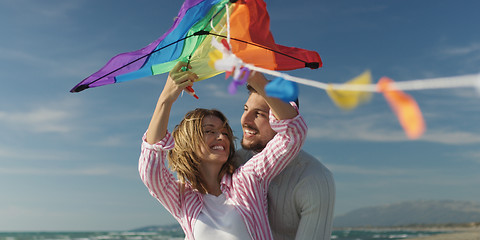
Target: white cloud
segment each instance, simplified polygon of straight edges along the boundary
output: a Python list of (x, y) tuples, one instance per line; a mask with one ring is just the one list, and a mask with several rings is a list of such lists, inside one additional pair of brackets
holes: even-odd
[(461, 155), (464, 155), (462, 156), (473, 162), (476, 163), (480, 164), (480, 151), (467, 151), (469, 152), (465, 152)]
[(457, 130), (445, 130), (441, 129), (437, 130), (433, 128), (432, 130), (428, 130), (426, 134), (419, 140), (423, 141), (434, 142), (454, 145), (471, 144), (480, 143), (480, 134), (472, 132), (468, 132)]
[(31, 50), (23, 50), (15, 49), (4, 47), (0, 48), (2, 52), (1, 56), (0, 54), (0, 59), (7, 61), (16, 61), (25, 63), (25, 62), (33, 64), (41, 64), (52, 65), (51, 60), (39, 57), (32, 54)]
[(130, 166), (110, 165), (100, 166), (90, 166), (79, 168), (60, 168), (56, 167), (42, 168), (38, 167), (34, 168), (30, 167), (0, 167), (0, 174), (5, 175), (13, 175), (17, 176), (22, 175), (26, 175), (33, 176), (31, 175), (42, 176), (113, 176), (129, 178), (138, 178), (138, 174), (135, 168), (131, 168)]
[[(208, 93), (210, 93), (212, 97), (221, 98), (223, 102), (224, 101), (246, 101), (246, 96), (242, 94), (239, 93), (244, 92), (246, 92), (246, 87), (243, 85), (238, 88), (238, 93), (234, 95), (229, 94), (226, 87), (229, 86), (226, 84), (232, 82), (232, 78), (226, 79), (220, 79), (224, 77), (224, 74), (222, 74), (214, 79), (213, 79), (207, 84), (204, 85), (203, 88), (206, 88)], [(220, 82), (218, 81), (225, 81), (224, 83)], [(214, 81), (217, 83), (209, 83), (212, 82)], [(208, 79), (205, 81), (209, 81)]]
[(480, 53), (480, 43), (472, 43), (469, 45), (465, 46), (453, 47), (445, 49), (444, 52), (445, 53), (449, 55), (459, 56), (464, 55), (468, 55), (474, 53)]
[(140, 137), (142, 136), (138, 136), (138, 138), (133, 138), (126, 135), (117, 134), (115, 135), (107, 136), (103, 138), (97, 139), (92, 145), (104, 147), (122, 147), (136, 145), (134, 144), (139, 145), (140, 143)]
[[(397, 129), (379, 126), (374, 122), (363, 122), (358, 120), (337, 120), (326, 123), (325, 122), (319, 127), (310, 127), (308, 133), (309, 139), (350, 140), (380, 142), (390, 142), (411, 141), (406, 136), (399, 125)], [(480, 134), (478, 133), (459, 130), (427, 129), (425, 135), (414, 141), (423, 141), (455, 145), (480, 143)]]
[(311, 139), (315, 139), (346, 140), (355, 140), (378, 141), (404, 141), (408, 140), (399, 125), (396, 129), (388, 126), (395, 124), (395, 120), (392, 116), (385, 114), (375, 114), (361, 116), (357, 115), (345, 116), (343, 118), (333, 119), (327, 119), (325, 118), (319, 122), (320, 124), (310, 126), (308, 132), (308, 137)]
[(80, 8), (83, 3), (82, 1), (51, 1), (43, 2), (21, 0), (1, 1), (2, 8), (12, 11), (25, 13), (19, 17), (18, 15), (18, 20), (30, 21), (33, 18), (37, 20), (49, 21), (62, 19), (63, 20), (67, 19), (70, 11)]
[(343, 9), (343, 14), (347, 15), (356, 14), (374, 14), (384, 12), (387, 8), (388, 10), (388, 6), (384, 5), (374, 5), (372, 6), (364, 6), (360, 7), (358, 6), (345, 9)]
[[(437, 181), (441, 181), (438, 179), (443, 177), (449, 180), (444, 181), (451, 181), (446, 174), (442, 173), (443, 170), (436, 168), (402, 168), (396, 167), (392, 168), (378, 167), (364, 167), (355, 165), (335, 164), (328, 164), (329, 169), (333, 172), (337, 174), (358, 175), (363, 175), (375, 178), (380, 177), (384, 177), (390, 179), (389, 181), (405, 182), (416, 181), (420, 178), (426, 180), (431, 179), (430, 184), (434, 184), (436, 180)], [(455, 183), (461, 184), (461, 180)]]
[(19, 146), (17, 147), (0, 147), (0, 159), (5, 160), (19, 160), (23, 161), (28, 160), (34, 160), (38, 161), (49, 160), (63, 160), (71, 158), (70, 154), (63, 152), (57, 150), (53, 152), (48, 150), (42, 149), (35, 149), (31, 147), (27, 148)]
[(66, 101), (70, 103), (61, 102), (54, 104), (43, 105), (39, 107), (34, 106), (30, 109), (9, 111), (0, 111), (0, 121), (6, 126), (22, 131), (27, 131), (35, 133), (57, 133), (64, 134), (72, 131), (72, 125), (71, 121), (76, 116), (75, 112), (70, 110), (75, 108), (69, 108), (68, 105), (77, 103), (70, 101)]
[[(401, 168), (397, 167), (393, 168), (377, 167), (365, 167), (353, 165), (329, 164), (328, 167), (333, 173), (337, 175), (336, 180), (338, 184), (344, 186), (341, 188), (349, 188), (352, 184), (351, 182), (352, 178), (357, 179), (354, 185), (369, 188), (374, 188), (382, 186), (402, 186), (414, 184), (417, 185), (424, 185), (440, 187), (465, 187), (465, 182), (480, 182), (480, 177), (476, 174), (467, 174), (460, 176), (450, 173), (447, 169), (431, 167), (433, 168)], [(349, 176), (348, 178), (338, 176), (342, 174)]]
[(479, 69), (478, 68), (480, 61), (480, 42), (472, 42), (469, 44), (453, 46), (440, 46), (440, 49), (438, 51), (440, 57), (446, 60), (450, 63), (452, 63), (452, 69), (461, 74), (472, 73), (477, 73)]
[(403, 169), (395, 168), (387, 169), (365, 168), (359, 166), (351, 165), (332, 164), (328, 164), (329, 169), (333, 172), (335, 173), (352, 174), (358, 175), (377, 176), (397, 176), (414, 175), (418, 174), (419, 170), (415, 172), (410, 169)]
[(43, 16), (55, 19), (61, 18), (64, 19), (68, 18), (68, 13), (73, 10), (78, 9), (79, 9), (82, 2), (80, 1), (59, 1), (54, 4), (47, 6), (43, 5), (44, 3), (37, 5), (34, 10), (39, 11), (37, 12)]
[[(308, 119), (307, 124), (309, 125), (308, 138), (312, 140), (336, 140), (341, 141), (345, 140), (360, 141), (385, 142), (398, 142), (411, 141), (407, 137), (394, 114), (388, 109), (382, 109), (382, 112), (378, 112), (378, 109), (373, 109), (373, 114), (371, 109), (364, 109), (361, 111), (353, 112), (346, 114), (339, 114), (339, 110), (335, 111), (323, 105), (314, 107), (306, 106), (303, 108), (302, 112), (313, 116), (313, 119)], [(480, 143), (480, 132), (470, 128), (465, 128), (465, 124), (461, 125), (457, 123), (461, 117), (465, 117), (467, 122), (471, 122), (476, 119), (473, 115), (465, 116), (452, 115), (452, 111), (447, 114), (444, 112), (447, 107), (455, 108), (455, 111), (460, 111), (464, 105), (458, 106), (451, 104), (447, 101), (442, 107), (441, 111), (430, 109), (423, 113), (425, 118), (427, 128), (423, 136), (414, 141), (421, 141), (455, 145)], [(437, 123), (442, 123), (448, 121), (449, 125), (440, 125)], [(454, 122), (449, 118), (456, 118)], [(320, 112), (317, 109), (325, 109)]]
[(124, 142), (123, 137), (119, 136), (109, 136), (104, 139), (101, 139), (103, 140), (97, 142), (97, 145), (102, 146), (114, 147), (124, 145), (125, 141)]
[[(35, 72), (34, 75), (39, 76), (39, 78), (45, 77), (50, 78), (46, 81), (51, 81), (60, 78), (72, 78), (79, 78), (79, 81), (88, 74), (99, 68), (104, 62), (104, 56), (108, 54), (101, 50), (88, 52), (74, 58), (68, 57), (58, 57), (44, 56), (47, 54), (41, 50), (43, 49), (35, 49), (33, 50), (28, 47), (22, 46), (26, 48), (14, 47), (12, 48), (0, 47), (0, 53), (1, 51), (0, 60), (10, 63), (20, 64), (21, 66), (30, 68), (31, 72)], [(77, 54), (72, 49), (49, 46), (45, 47), (51, 49), (49, 54), (55, 51), (61, 52), (72, 55)], [(10, 68), (1, 73), (6, 76), (3, 77), (12, 78), (24, 77), (27, 75), (18, 75), (18, 71), (11, 72), (9, 77), (8, 75)], [(77, 83), (72, 81), (72, 85)], [(58, 67), (60, 66), (67, 66), (65, 67)]]

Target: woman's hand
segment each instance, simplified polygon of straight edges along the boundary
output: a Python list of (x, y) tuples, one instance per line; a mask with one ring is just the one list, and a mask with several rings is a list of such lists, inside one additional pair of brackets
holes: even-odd
[(167, 79), (163, 90), (160, 97), (163, 100), (169, 102), (174, 102), (185, 88), (193, 85), (193, 82), (197, 80), (198, 76), (194, 73), (190, 71), (183, 71), (183, 67), (191, 68), (191, 66), (187, 66), (187, 63), (183, 62), (178, 62), (169, 73), (169, 75)]
[(175, 66), (170, 72), (165, 84), (164, 88), (159, 98), (154, 112), (149, 125), (146, 137), (146, 141), (151, 144), (155, 144), (166, 136), (170, 112), (173, 104), (176, 100), (181, 92), (183, 90), (188, 86), (192, 86), (194, 81), (198, 79), (198, 76), (194, 73), (190, 71), (182, 71), (182, 67), (187, 67), (187, 63), (183, 62), (178, 62)]

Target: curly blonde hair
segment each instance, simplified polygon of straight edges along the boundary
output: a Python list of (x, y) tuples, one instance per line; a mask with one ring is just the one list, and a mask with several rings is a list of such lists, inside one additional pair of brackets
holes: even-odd
[(215, 109), (208, 109), (198, 108), (188, 112), (183, 119), (174, 129), (172, 133), (175, 143), (175, 145), (173, 149), (168, 152), (168, 159), (169, 165), (172, 170), (177, 172), (177, 176), (181, 183), (189, 182), (193, 188), (198, 190), (202, 194), (206, 194), (206, 187), (198, 169), (200, 162), (198, 155), (201, 145), (206, 145), (203, 139), (203, 134), (204, 136), (202, 125), (203, 119), (208, 116), (213, 116), (218, 117), (223, 123), (223, 127), (227, 128), (228, 138), (230, 142), (230, 151), (227, 161), (222, 167), (218, 176), (219, 182), (224, 175), (225, 174), (233, 174), (235, 169), (233, 161), (233, 157), (235, 153), (235, 139), (227, 118), (219, 111)]

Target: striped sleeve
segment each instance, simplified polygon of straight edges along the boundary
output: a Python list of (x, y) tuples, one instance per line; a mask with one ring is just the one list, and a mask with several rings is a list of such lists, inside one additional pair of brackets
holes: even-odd
[(273, 130), (277, 132), (275, 136), (267, 145), (262, 152), (255, 155), (244, 165), (244, 169), (241, 171), (253, 171), (259, 178), (263, 179), (264, 184), (268, 185), (272, 179), (282, 171), (288, 164), (292, 160), (293, 160), (300, 150), (305, 140), (307, 132), (307, 126), (302, 116), (299, 113), (294, 119), (277, 120), (270, 111), (270, 124)]
[(139, 160), (139, 172), (141, 179), (148, 189), (151, 195), (155, 198), (177, 219), (180, 217), (179, 184), (174, 176), (165, 165), (166, 161), (167, 152), (174, 147), (174, 140), (170, 133), (167, 133), (165, 137), (159, 142), (153, 145), (146, 142), (145, 134), (142, 140), (141, 153)]

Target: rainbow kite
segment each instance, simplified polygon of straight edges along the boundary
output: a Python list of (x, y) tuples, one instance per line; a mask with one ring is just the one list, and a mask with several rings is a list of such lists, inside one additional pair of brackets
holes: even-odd
[(73, 87), (70, 92), (79, 92), (89, 88), (131, 80), (167, 72), (179, 61), (189, 62), (192, 67), (191, 71), (195, 72), (201, 80), (214, 76), (223, 72), (209, 67), (209, 53), (213, 50), (211, 42), (214, 37), (217, 41), (228, 39), (232, 52), (244, 62), (261, 68), (273, 70), (291, 70), (306, 67), (313, 69), (321, 67), (322, 63), (319, 54), (313, 51), (292, 47), (288, 47), (276, 44), (270, 31), (269, 17), (265, 2), (260, 0), (186, 0), (182, 6), (173, 26), (161, 37), (142, 49), (136, 51), (123, 53), (114, 57), (102, 68)]

